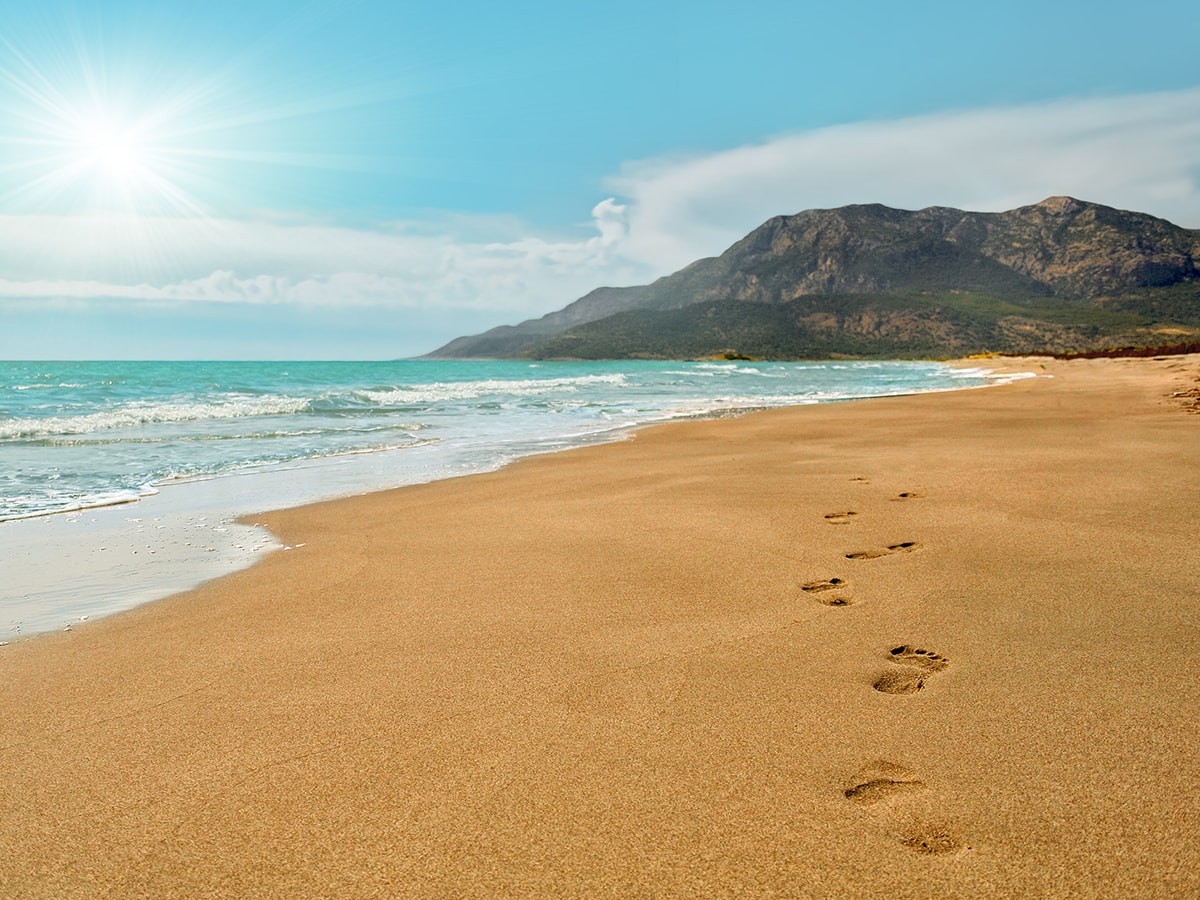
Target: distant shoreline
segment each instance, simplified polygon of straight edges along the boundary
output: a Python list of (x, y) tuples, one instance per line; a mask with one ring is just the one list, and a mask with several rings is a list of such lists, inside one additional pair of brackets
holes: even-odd
[(1017, 357), (1040, 358), (1046, 357), (1061, 360), (1088, 359), (1147, 358), (1162, 356), (1192, 355), (1200, 353), (1200, 342), (1191, 342), (1178, 344), (1163, 345), (1152, 347), (1126, 347), (1103, 350), (1062, 353), (1054, 353), (996, 354), (1000, 357)]

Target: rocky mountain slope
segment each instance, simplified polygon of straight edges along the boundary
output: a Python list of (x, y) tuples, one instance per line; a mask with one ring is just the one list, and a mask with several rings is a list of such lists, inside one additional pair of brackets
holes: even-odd
[(1181, 228), (1163, 220), (1061, 196), (999, 214), (934, 207), (913, 212), (869, 204), (772, 218), (718, 257), (702, 260), (644, 287), (600, 288), (559, 311), (531, 321), (456, 340), (430, 355), (439, 358), (489, 357), (568, 358), (680, 358), (732, 352), (773, 358), (950, 356), (992, 351), (1083, 350), (1126, 344), (1151, 345), (1200, 337), (1200, 231)]

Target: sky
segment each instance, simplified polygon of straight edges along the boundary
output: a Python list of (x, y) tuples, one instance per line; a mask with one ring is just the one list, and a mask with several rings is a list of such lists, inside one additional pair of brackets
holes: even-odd
[(1200, 228), (1200, 21), (1191, 2), (1154, 0), (1139, 5), (1093, 0), (826, 3), (645, 0), (598, 3), (211, 0), (201, 3), (0, 1), (0, 359), (392, 359), (427, 353), (454, 337), (543, 315), (602, 285), (644, 284), (725, 248), (771, 216), (871, 201), (911, 210), (933, 205), (999, 211), (1063, 193)]

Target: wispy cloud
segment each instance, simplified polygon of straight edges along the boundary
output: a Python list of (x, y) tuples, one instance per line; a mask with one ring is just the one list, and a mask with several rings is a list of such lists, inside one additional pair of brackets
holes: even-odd
[(407, 309), (453, 308), (527, 314), (562, 305), (604, 281), (636, 282), (656, 274), (644, 265), (621, 257), (618, 246), (624, 237), (623, 208), (610, 199), (596, 204), (590, 228), (575, 238), (543, 235), (504, 218), (446, 218), (438, 231), (428, 223), (393, 223), (370, 230), (276, 219), (263, 221), (97, 216), (0, 216), (0, 297), (77, 299), (97, 297), (166, 302), (181, 301), (342, 306), (379, 305)]
[(942, 113), (898, 120), (859, 123), (776, 137), (763, 142), (711, 154), (628, 163), (608, 184), (627, 203), (628, 236), (620, 248), (626, 257), (661, 271), (673, 270), (699, 257), (716, 254), (771, 215), (871, 201), (908, 209), (939, 205), (986, 211), (1004, 210), (1061, 194), (1155, 214), (1189, 227), (1200, 227), (1200, 89), (1108, 98), (1068, 99), (1033, 105)]
[(1159, 215), (1188, 226), (1200, 226), (1200, 89), (1136, 96), (1082, 99), (846, 125), (793, 134), (710, 154), (652, 159), (626, 164), (607, 184), (614, 196), (596, 203), (585, 226), (565, 235), (542, 232), (514, 217), (446, 216), (353, 229), (270, 214), (258, 220), (116, 216), (0, 216), (0, 297), (81, 299), (100, 297), (159, 303), (204, 302), (349, 307), (380, 306), (412, 311), (462, 311), (462, 331), (558, 308), (596, 286), (644, 282), (723, 249), (772, 215), (859, 202), (879, 202), (907, 209), (939, 205), (998, 211), (1062, 193)]

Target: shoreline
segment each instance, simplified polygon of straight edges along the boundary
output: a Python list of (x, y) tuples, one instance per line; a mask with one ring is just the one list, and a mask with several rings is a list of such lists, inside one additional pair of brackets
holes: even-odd
[(919, 895), (1192, 893), (1200, 888), (1193, 738), (1200, 721), (1200, 560), (1193, 507), (1200, 424), (1171, 393), (1200, 384), (1200, 356), (1164, 360), (989, 360), (1055, 375), (982, 390), (822, 404), (641, 429), (629, 440), (522, 459), (498, 471), (256, 515), (282, 543), (303, 546), (188, 592), (65, 632), (16, 642), (0, 653), (0, 773), (11, 813), (0, 824), (0, 888), (10, 896), (237, 893), (282, 896), (398, 894)]
[[(35, 634), (70, 628), (190, 589), (254, 564), (263, 553), (284, 548), (256, 526), (263, 510), (283, 509), (501, 468), (517, 458), (627, 439), (628, 434), (660, 424), (738, 416), (779, 406), (763, 398), (764, 406), (717, 408), (693, 415), (665, 409), (657, 421), (648, 419), (636, 424), (592, 424), (594, 429), (570, 434), (553, 430), (538, 442), (522, 440), (494, 445), (492, 458), (474, 460), (448, 450), (435, 441), (399, 449), (347, 453), (155, 484), (153, 494), (133, 501), (0, 520), (0, 557), (18, 562), (0, 589), (0, 645)], [(983, 369), (969, 365), (956, 366), (969, 374)]]

